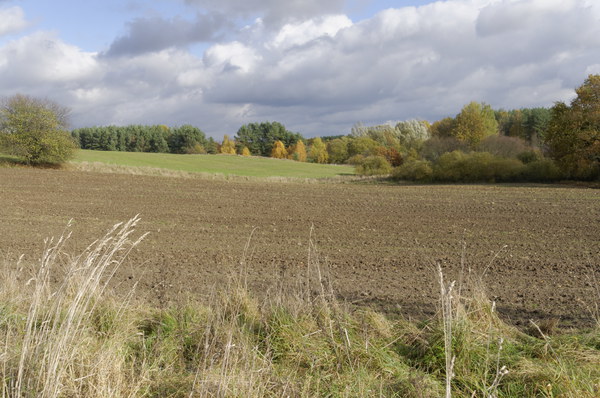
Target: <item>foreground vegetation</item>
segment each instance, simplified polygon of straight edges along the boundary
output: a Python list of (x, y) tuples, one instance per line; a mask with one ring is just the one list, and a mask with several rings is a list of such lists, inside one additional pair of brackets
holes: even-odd
[[(115, 228), (77, 257), (64, 255), (66, 236), (48, 243), (40, 262), (30, 275), (20, 267), (6, 267), (0, 296), (3, 351), (0, 355), (3, 396), (26, 397), (174, 397), (207, 396), (223, 397), (314, 396), (351, 397), (363, 396), (402, 397), (548, 397), (556, 396), (597, 397), (600, 391), (600, 324), (594, 330), (558, 333), (552, 322), (532, 325), (529, 331), (520, 331), (504, 323), (496, 314), (494, 303), (487, 300), (476, 277), (465, 273), (459, 284), (445, 282), (439, 268), (440, 309), (438, 317), (422, 323), (390, 319), (371, 310), (351, 308), (336, 300), (312, 242), (305, 272), (298, 274), (297, 289), (276, 289), (262, 302), (249, 295), (244, 285), (245, 259), (228, 287), (213, 291), (207, 303), (191, 303), (157, 310), (133, 305), (130, 297), (116, 299), (106, 286), (138, 239), (133, 236), (137, 218)], [(62, 282), (50, 282), (57, 275)]]
[(108, 164), (124, 166), (149, 167), (188, 172), (260, 177), (274, 177), (272, 176), (299, 178), (323, 178), (354, 174), (353, 167), (345, 165), (334, 165), (314, 164), (259, 157), (248, 157), (225, 155), (216, 156), (200, 155), (180, 155), (157, 153), (122, 152), (79, 150), (76, 154), (74, 162), (98, 162)]

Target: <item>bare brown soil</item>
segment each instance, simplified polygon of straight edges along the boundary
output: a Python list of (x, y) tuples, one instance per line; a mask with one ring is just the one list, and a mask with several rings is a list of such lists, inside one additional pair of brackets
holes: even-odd
[(448, 279), (458, 279), (464, 251), (464, 271), (483, 278), (489, 296), (495, 299), (501, 314), (515, 324), (524, 326), (529, 319), (560, 318), (560, 326), (587, 326), (593, 324), (589, 309), (598, 304), (598, 283), (589, 279), (594, 271), (600, 279), (600, 190), (557, 186), (501, 186), (489, 185), (385, 186), (381, 185), (280, 183), (251, 181), (215, 181), (204, 179), (127, 175), (19, 168), (0, 168), (0, 260), (10, 264), (23, 252), (25, 262), (34, 263), (41, 254), (45, 237), (60, 235), (70, 218), (74, 220), (70, 252), (81, 250), (117, 222), (124, 221), (139, 213), (143, 217), (137, 231), (150, 233), (115, 277), (117, 288), (127, 291), (138, 280), (137, 295), (154, 304), (166, 304), (186, 296), (202, 297), (211, 293), (215, 284), (226, 283), (227, 275), (238, 271), (246, 243), (251, 236), (247, 259), (249, 288), (259, 293), (300, 279), (306, 265), (311, 226), (324, 274), (328, 274), (338, 295), (349, 302), (369, 305), (408, 317), (427, 318), (436, 312), (439, 289), (434, 264), (441, 261)]

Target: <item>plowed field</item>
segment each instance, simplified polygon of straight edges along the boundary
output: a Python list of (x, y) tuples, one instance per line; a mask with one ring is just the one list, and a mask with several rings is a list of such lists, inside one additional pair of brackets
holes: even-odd
[(206, 179), (126, 175), (0, 167), (0, 260), (10, 264), (23, 252), (25, 263), (33, 263), (41, 255), (44, 237), (60, 235), (68, 220), (73, 218), (73, 237), (67, 248), (74, 253), (101, 236), (113, 224), (141, 214), (138, 232), (151, 232), (116, 275), (117, 288), (127, 290), (138, 280), (137, 296), (156, 304), (165, 304), (189, 295), (202, 297), (238, 269), (247, 242), (251, 236), (247, 259), (249, 288), (259, 293), (299, 278), (306, 266), (311, 225), (324, 273), (328, 274), (338, 295), (349, 302), (370, 305), (409, 317), (428, 317), (436, 311), (439, 290), (434, 265), (437, 260), (443, 265), (447, 279), (458, 278), (464, 252), (464, 270), (482, 277), (490, 296), (496, 299), (500, 314), (519, 326), (531, 319), (560, 318), (560, 325), (586, 326), (593, 322), (588, 309), (598, 303), (598, 283), (589, 279), (594, 271), (600, 280), (600, 190), (557, 186), (507, 186), (477, 185), (395, 186), (324, 183), (311, 184), (252, 181), (216, 181)]

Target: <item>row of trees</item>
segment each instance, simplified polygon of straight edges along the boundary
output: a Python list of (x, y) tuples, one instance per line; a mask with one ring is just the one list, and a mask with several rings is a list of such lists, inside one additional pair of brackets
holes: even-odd
[(172, 128), (162, 125), (145, 126), (141, 125), (129, 125), (127, 126), (115, 126), (89, 127), (76, 129), (71, 132), (72, 137), (77, 141), (82, 149), (113, 151), (146, 152), (166, 152), (183, 154), (188, 153), (206, 153), (208, 148), (214, 147), (214, 153), (216, 153), (216, 142), (207, 139), (204, 133), (199, 128), (189, 125)]
[(227, 154), (248, 156), (252, 155), (294, 160), (303, 162), (308, 161), (327, 163), (328, 158), (325, 144), (319, 138), (311, 140), (310, 150), (306, 148), (303, 137), (299, 134), (288, 131), (280, 122), (264, 122), (242, 125), (232, 140), (227, 134), (219, 144), (210, 137), (207, 139), (204, 133), (196, 127), (189, 125), (173, 128), (162, 125), (145, 126), (141, 125), (90, 127), (76, 129), (71, 132), (72, 136), (82, 149), (116, 151), (147, 152), (165, 152), (187, 154)]
[[(233, 140), (227, 134), (221, 143), (216, 142), (211, 136), (207, 139), (204, 132), (196, 127), (188, 125), (172, 128), (162, 125), (139, 125), (88, 127), (75, 129), (70, 133), (82, 149), (114, 151), (147, 152), (165, 152), (185, 154), (216, 153), (265, 156), (271, 156), (274, 146), (283, 143), (287, 151), (304, 138), (299, 134), (290, 132), (281, 123), (275, 122), (262, 122), (241, 126)], [(277, 157), (287, 157), (277, 152)], [(293, 148), (290, 153), (294, 152)]]
[(473, 102), (465, 105), (455, 117), (448, 117), (431, 124), (425, 121), (409, 120), (390, 125), (366, 126), (357, 123), (348, 135), (304, 140), (301, 134), (290, 132), (279, 122), (250, 123), (241, 127), (232, 140), (226, 135), (220, 144), (209, 138), (198, 128), (188, 125), (172, 128), (163, 125), (145, 126), (140, 125), (95, 127), (77, 129), (68, 134), (68, 110), (50, 101), (17, 95), (2, 101), (0, 108), (0, 150), (21, 157), (26, 163), (59, 163), (69, 158), (77, 144), (84, 149), (130, 151), (185, 153), (218, 153), (265, 156), (323, 163), (348, 163), (356, 165), (358, 171), (365, 174), (388, 173), (395, 167), (405, 167), (396, 175), (410, 176), (409, 170), (435, 170), (441, 159), (448, 159), (447, 153), (455, 153), (454, 158), (481, 161), (486, 157), (462, 157), (456, 154), (486, 153), (497, 158), (517, 160), (523, 165), (549, 157), (560, 167), (561, 175), (566, 178), (589, 179), (600, 178), (600, 75), (590, 75), (576, 91), (577, 97), (568, 105), (559, 101), (551, 108), (527, 108), (516, 110), (493, 110), (488, 104)]

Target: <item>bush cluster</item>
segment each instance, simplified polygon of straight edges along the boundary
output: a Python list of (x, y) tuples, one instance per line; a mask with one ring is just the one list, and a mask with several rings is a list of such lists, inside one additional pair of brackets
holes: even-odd
[(382, 156), (368, 156), (361, 161), (356, 167), (356, 171), (358, 174), (370, 176), (373, 175), (386, 175), (391, 173), (392, 167), (386, 158)]
[(549, 159), (540, 159), (525, 163), (518, 159), (502, 157), (486, 152), (475, 152), (467, 153), (460, 151), (453, 151), (442, 155), (436, 162), (414, 159), (406, 162), (401, 166), (394, 169), (392, 177), (399, 180), (404, 180), (426, 182), (434, 181), (443, 182), (517, 182), (521, 181), (548, 182), (560, 180), (563, 176), (559, 168)]

